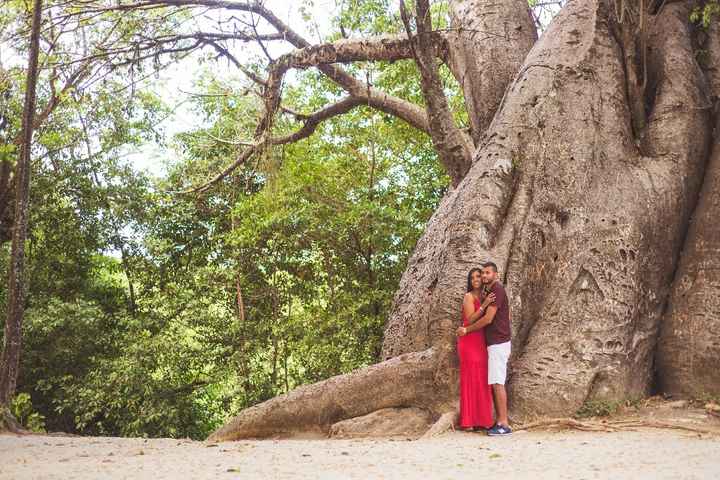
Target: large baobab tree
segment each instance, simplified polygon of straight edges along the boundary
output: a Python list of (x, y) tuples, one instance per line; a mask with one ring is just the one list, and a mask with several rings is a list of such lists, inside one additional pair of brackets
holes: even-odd
[[(538, 40), (529, 6), (522, 0), (449, 0), (450, 29), (436, 29), (431, 20), (429, 1), (399, 2), (401, 34), (312, 45), (260, 2), (213, 0), (150, 0), (130, 3), (82, 2), (87, 12), (148, 9), (221, 9), (248, 16), (252, 31), (208, 34), (204, 32), (142, 40), (135, 49), (176, 48), (182, 41), (214, 49), (246, 72), (262, 90), (264, 108), (254, 138), (221, 173), (192, 192), (204, 191), (264, 149), (308, 137), (321, 121), (364, 104), (399, 118), (428, 135), (452, 182), (407, 265), (386, 324), (381, 363), (302, 388), (247, 409), (210, 437), (215, 440), (315, 432), (377, 433), (390, 423), (436, 433), (453, 421), (457, 407), (457, 366), (454, 335), (467, 270), (490, 258), (498, 264), (512, 300), (514, 338), (510, 390), (512, 416), (573, 414), (585, 401), (642, 397), (658, 386), (677, 393), (720, 392), (720, 381), (711, 366), (720, 359), (718, 299), (718, 228), (709, 220), (718, 214), (718, 175), (714, 132), (720, 38), (717, 31), (701, 32), (688, 21), (696, 2), (645, 0), (570, 0)], [(342, 63), (412, 59), (420, 72), (423, 106), (392, 96), (349, 74)], [(282, 106), (282, 83), (289, 70), (315, 67), (346, 92), (346, 97), (311, 114), (300, 115)], [(247, 70), (224, 43), (227, 39), (289, 42), (296, 50), (271, 61), (264, 77)], [(461, 129), (454, 121), (439, 75), (439, 64), (446, 63), (463, 91), (470, 127)], [(275, 136), (272, 126), (278, 114), (296, 115), (303, 126), (291, 135)], [(684, 347), (696, 339), (700, 326), (714, 335), (699, 348)], [(710, 53), (707, 65), (698, 65), (696, 50), (702, 40)], [(260, 18), (273, 32), (259, 34), (256, 27)]]

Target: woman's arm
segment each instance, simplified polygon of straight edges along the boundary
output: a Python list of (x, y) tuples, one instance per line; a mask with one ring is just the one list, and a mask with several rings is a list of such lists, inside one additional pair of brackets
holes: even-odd
[(468, 333), (478, 330), (488, 325), (493, 321), (497, 311), (497, 307), (494, 305), (490, 305), (485, 313), (481, 319), (465, 327), (465, 332)]
[[(485, 314), (489, 305), (495, 302), (495, 294), (491, 292), (487, 295), (486, 295), (479, 309), (473, 312), (470, 316), (465, 315), (468, 319), (468, 324), (473, 324)], [(465, 295), (473, 296), (469, 293)], [(474, 307), (474, 299), (473, 301), (473, 309)]]
[[(463, 315), (467, 320), (468, 323), (473, 323), (477, 318), (481, 318), (480, 317), (475, 310), (474, 301), (474, 296), (469, 292), (465, 294), (463, 302)], [(482, 312), (482, 307), (478, 311), (478, 312)]]
[[(491, 293), (485, 297), (481, 306), (478, 310), (474, 310), (474, 298), (472, 294), (468, 292), (464, 297), (463, 308), (464, 315), (467, 320), (468, 326), (477, 324), (479, 319), (483, 318), (485, 312), (489, 305), (495, 301), (495, 294)], [(461, 326), (456, 331), (457, 335), (461, 336), (467, 334), (466, 327)], [(472, 330), (478, 330), (481, 327), (477, 327)]]

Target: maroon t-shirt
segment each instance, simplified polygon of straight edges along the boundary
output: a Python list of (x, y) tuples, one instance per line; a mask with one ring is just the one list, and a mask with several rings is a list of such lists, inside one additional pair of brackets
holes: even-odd
[(487, 345), (501, 344), (511, 340), (511, 330), (509, 314), (509, 304), (507, 295), (503, 286), (498, 280), (490, 288), (490, 292), (494, 293), (496, 297), (494, 304), (497, 308), (493, 321), (486, 327), (485, 331), (486, 341)]

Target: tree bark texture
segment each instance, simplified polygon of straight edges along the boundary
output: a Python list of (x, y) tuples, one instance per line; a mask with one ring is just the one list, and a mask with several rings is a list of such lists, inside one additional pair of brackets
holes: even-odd
[(717, 101), (720, 96), (720, 30), (715, 22), (710, 29), (703, 49), (707, 51), (707, 76), (714, 104), (713, 119), (715, 134), (711, 153), (698, 203), (692, 218), (675, 279), (667, 311), (663, 319), (656, 359), (658, 387), (663, 392), (674, 395), (687, 396), (720, 396), (720, 291), (720, 188), (720, 146), (717, 135), (718, 129)]

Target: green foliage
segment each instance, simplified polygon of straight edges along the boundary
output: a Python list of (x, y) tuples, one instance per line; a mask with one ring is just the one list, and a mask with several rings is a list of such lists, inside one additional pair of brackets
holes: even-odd
[(387, 15), (395, 5), (390, 0), (350, 0), (342, 2), (342, 7), (334, 22), (338, 27), (341, 26), (348, 36), (373, 35), (384, 33), (396, 33), (399, 28), (399, 23), (396, 15)]
[(617, 413), (622, 406), (623, 402), (604, 400), (588, 400), (579, 408), (575, 415), (578, 418), (601, 417), (610, 416)]
[(601, 400), (603, 399), (588, 400), (581, 406), (575, 414), (575, 418), (605, 417), (615, 415), (625, 408), (637, 408), (643, 400), (639, 398), (629, 398), (631, 399), (619, 400)]
[(715, 17), (720, 13), (720, 5), (717, 0), (709, 0), (704, 2), (700, 5), (693, 8), (690, 15), (690, 21), (693, 23), (700, 24), (702, 27), (707, 29), (710, 25)]
[(35, 432), (44, 432), (45, 430), (44, 416), (33, 410), (31, 399), (29, 394), (25, 393), (20, 393), (13, 398), (10, 404), (10, 410), (15, 419), (22, 425), (29, 430)]

